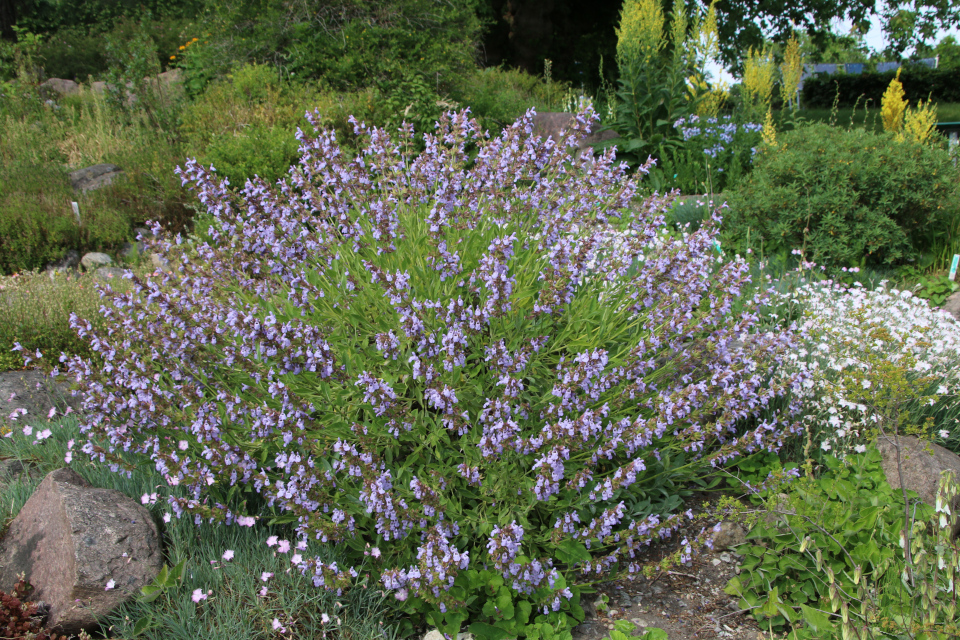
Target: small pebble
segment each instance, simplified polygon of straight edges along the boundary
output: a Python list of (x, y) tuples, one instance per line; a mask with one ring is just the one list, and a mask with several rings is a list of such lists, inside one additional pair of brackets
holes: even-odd
[(738, 575), (740, 574), (741, 570), (741, 569), (740, 565), (736, 565), (734, 568), (735, 573)]
[(713, 558), (711, 561), (711, 564), (715, 567), (720, 565), (721, 564), (721, 560), (717, 558)]
[(729, 553), (720, 553), (720, 558), (723, 562), (728, 563), (732, 562), (732, 559)]
[(616, 627), (612, 624), (607, 624), (606, 626), (608, 630), (612, 630)]
[(620, 612), (616, 609), (610, 609), (608, 615), (610, 616), (614, 616), (618, 614)]

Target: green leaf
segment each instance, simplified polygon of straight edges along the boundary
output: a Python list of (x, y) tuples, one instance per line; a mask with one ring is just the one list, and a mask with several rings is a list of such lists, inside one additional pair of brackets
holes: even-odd
[(149, 585), (146, 585), (141, 588), (142, 596), (140, 599), (141, 602), (147, 603), (155, 601), (164, 591), (162, 587), (153, 584)]
[(137, 620), (131, 633), (132, 636), (137, 636), (141, 634), (148, 629), (154, 627), (154, 619), (150, 616), (148, 616)]
[(488, 640), (503, 640), (512, 636), (506, 631), (496, 626), (481, 622), (474, 622), (468, 628), (469, 632), (479, 639)]
[(641, 635), (641, 640), (669, 640), (668, 635), (665, 631), (659, 628), (648, 628), (642, 637)]
[(578, 562), (586, 562), (592, 560), (589, 552), (583, 544), (573, 539), (565, 539), (556, 549), (556, 555), (557, 559), (564, 563), (571, 564)]
[(821, 612), (811, 608), (803, 604), (799, 604), (801, 609), (804, 621), (815, 630), (819, 632), (829, 631), (833, 631), (833, 626), (828, 616)]

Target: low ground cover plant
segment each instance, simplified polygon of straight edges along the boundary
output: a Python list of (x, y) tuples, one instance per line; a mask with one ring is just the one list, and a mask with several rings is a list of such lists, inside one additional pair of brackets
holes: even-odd
[[(124, 451), (148, 455), (176, 494), (167, 498), (175, 515), (227, 526), (251, 526), (260, 518), (293, 525), (297, 542), (332, 542), (345, 554), (343, 563), (297, 553), (291, 564), (317, 586), (338, 591), (354, 587), (362, 563), (409, 620), (423, 620), (455, 635), (465, 623), (481, 637), (563, 637), (582, 616), (579, 595), (595, 581), (643, 570), (636, 552), (677, 528), (681, 491), (703, 471), (754, 450), (775, 450), (795, 425), (784, 397), (802, 376), (779, 378), (774, 372), (794, 343), (791, 331), (752, 332), (761, 298), (740, 300), (747, 264), (717, 261), (712, 222), (682, 241), (657, 240), (663, 222), (660, 199), (631, 208), (640, 176), (626, 177), (611, 155), (574, 160), (567, 150), (595, 117), (588, 108), (576, 116), (576, 130), (555, 146), (529, 136), (531, 113), (496, 138), (484, 139), (466, 114), (446, 115), (420, 155), (412, 153), (412, 130), (405, 126), (396, 139), (383, 130), (356, 125), (364, 146), (355, 159), (341, 153), (331, 132), (300, 136), (302, 161), (278, 187), (254, 180), (238, 195), (193, 161), (180, 172), (213, 217), (210, 245), (171, 240), (162, 246), (178, 269), (160, 282), (134, 279), (132, 293), (106, 295), (111, 334), (98, 333), (86, 320), (73, 321), (105, 363), (100, 369), (81, 358), (62, 358), (85, 392), (82, 452), (121, 471)], [(706, 530), (681, 546), (681, 561), (710, 535)], [(624, 235), (612, 246), (604, 223), (615, 219)], [(465, 146), (472, 140), (479, 152), (471, 164)], [(246, 507), (229, 502), (243, 495)]]
[(872, 291), (856, 283), (851, 287), (831, 281), (808, 281), (781, 297), (801, 310), (798, 330), (801, 337), (800, 348), (788, 356), (787, 370), (805, 371), (806, 383), (796, 392), (803, 404), (803, 420), (808, 437), (818, 451), (831, 452), (842, 458), (849, 454), (864, 452), (883, 429), (900, 428), (902, 433), (935, 440), (956, 451), (960, 451), (960, 323), (912, 294), (887, 287), (885, 282)]
[(804, 476), (791, 484), (786, 495), (781, 484), (756, 492), (755, 498), (772, 511), (749, 532), (748, 541), (737, 549), (744, 557), (742, 573), (729, 582), (725, 591), (740, 598), (740, 606), (751, 609), (763, 627), (795, 639), (831, 638), (910, 638), (949, 639), (960, 633), (956, 622), (957, 596), (955, 585), (960, 569), (960, 542), (951, 539), (953, 516), (949, 506), (960, 487), (949, 471), (941, 481), (936, 505), (924, 505), (912, 491), (908, 495), (910, 508), (905, 511), (902, 492), (891, 488), (880, 465), (881, 455), (873, 446), (843, 459), (832, 455), (823, 457), (824, 469), (818, 476)]

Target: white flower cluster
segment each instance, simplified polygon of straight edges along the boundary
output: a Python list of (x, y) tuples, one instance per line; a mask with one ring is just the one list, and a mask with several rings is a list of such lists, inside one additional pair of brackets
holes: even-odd
[(870, 399), (881, 395), (884, 381), (876, 363), (903, 363), (908, 370), (908, 380), (931, 376), (934, 382), (920, 391), (937, 410), (945, 407), (952, 410), (938, 412), (949, 424), (934, 424), (935, 434), (944, 439), (959, 431), (957, 416), (960, 411), (960, 323), (947, 314), (908, 292), (887, 288), (884, 281), (877, 290), (868, 290), (857, 284), (851, 288), (827, 281), (806, 284), (789, 294), (781, 294), (788, 301), (801, 305), (804, 311), (801, 329), (804, 344), (798, 352), (789, 356), (789, 369), (805, 371), (810, 374), (799, 393), (804, 403), (805, 427), (820, 435), (819, 446), (824, 450), (834, 449), (838, 455), (865, 451), (866, 433), (881, 426), (881, 416)]

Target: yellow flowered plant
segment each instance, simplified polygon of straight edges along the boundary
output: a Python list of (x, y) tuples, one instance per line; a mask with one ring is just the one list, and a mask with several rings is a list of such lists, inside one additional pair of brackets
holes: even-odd
[(656, 57), (666, 44), (663, 31), (665, 19), (659, 0), (627, 0), (623, 8), (620, 26), (617, 30), (618, 41), (617, 48), (617, 58), (621, 66), (632, 61), (642, 60), (646, 64)]
[(748, 56), (744, 63), (744, 72), (742, 82), (744, 105), (749, 115), (758, 115), (770, 109), (776, 72), (776, 68), (772, 53), (767, 47), (757, 50), (751, 47), (748, 52)]
[(787, 43), (784, 55), (784, 62), (781, 66), (781, 97), (784, 105), (792, 105), (794, 109), (798, 108), (797, 91), (803, 72), (803, 57), (797, 37), (792, 36)]
[(921, 100), (916, 108), (907, 110), (905, 115), (902, 136), (920, 143), (926, 143), (934, 132), (937, 121), (937, 105), (928, 101), (926, 104)]
[(776, 138), (776, 130), (772, 116), (772, 109), (768, 109), (765, 118), (762, 131), (762, 140), (768, 147), (776, 148), (778, 145)]
[(907, 108), (908, 102), (905, 98), (905, 93), (902, 84), (899, 79), (902, 68), (897, 71), (895, 78), (891, 82), (884, 94), (882, 98), (881, 107), (881, 112), (884, 130), (890, 132), (899, 133), (903, 126), (905, 112)]

